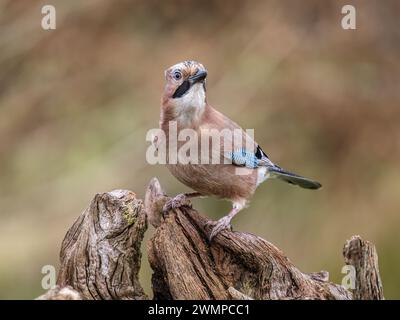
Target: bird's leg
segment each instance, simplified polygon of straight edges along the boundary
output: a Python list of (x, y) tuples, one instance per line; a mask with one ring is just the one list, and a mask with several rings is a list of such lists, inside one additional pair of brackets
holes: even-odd
[(170, 210), (178, 208), (189, 204), (189, 199), (191, 198), (204, 196), (201, 193), (197, 192), (193, 192), (191, 193), (185, 193), (179, 194), (173, 198), (169, 198), (165, 204), (163, 208), (163, 215), (166, 216)]
[(234, 203), (233, 207), (229, 214), (219, 219), (213, 227), (209, 236), (209, 242), (211, 242), (214, 237), (223, 230), (226, 229), (231, 229), (231, 225), (230, 223), (234, 216), (243, 209), (244, 205), (240, 203)]

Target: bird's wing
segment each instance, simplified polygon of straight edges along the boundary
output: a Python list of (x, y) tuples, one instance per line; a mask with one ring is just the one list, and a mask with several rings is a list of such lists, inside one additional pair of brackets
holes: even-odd
[(256, 151), (250, 151), (245, 148), (241, 148), (230, 151), (225, 153), (225, 157), (231, 160), (233, 165), (240, 166), (244, 166), (251, 169), (255, 169), (264, 166), (270, 167), (274, 167), (274, 164), (270, 161), (268, 157), (261, 148), (258, 144), (256, 147)]
[(216, 152), (220, 152), (221, 158), (226, 160), (236, 166), (241, 166), (253, 169), (263, 166), (269, 166), (273, 167), (274, 165), (265, 153), (249, 134), (245, 131), (236, 123), (218, 111), (209, 106), (208, 107), (204, 123), (200, 126), (203, 128), (212, 128), (217, 129), (221, 132), (226, 129), (233, 134), (221, 136), (220, 150), (215, 150)]
[[(312, 189), (319, 189), (322, 185), (318, 182), (287, 171), (276, 165), (272, 162), (261, 148), (240, 126), (218, 111), (207, 105), (206, 112), (199, 129), (216, 129), (220, 131), (226, 129), (234, 133), (229, 140), (221, 137), (220, 145), (222, 148), (215, 150), (211, 147), (213, 153), (218, 153), (221, 159), (227, 159), (232, 165), (245, 167), (252, 169), (256, 169), (260, 167), (266, 167), (271, 177), (279, 179), (292, 184), (297, 185), (303, 188)], [(242, 139), (241, 146), (237, 146), (236, 141)]]

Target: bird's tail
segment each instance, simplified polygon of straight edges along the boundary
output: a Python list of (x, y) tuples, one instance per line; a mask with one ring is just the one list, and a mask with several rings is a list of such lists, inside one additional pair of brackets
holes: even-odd
[(291, 184), (297, 185), (303, 188), (310, 189), (318, 189), (322, 187), (322, 185), (318, 182), (298, 175), (290, 172), (286, 171), (278, 166), (273, 166), (275, 167), (269, 167), (268, 170), (270, 172), (271, 176), (279, 179)]

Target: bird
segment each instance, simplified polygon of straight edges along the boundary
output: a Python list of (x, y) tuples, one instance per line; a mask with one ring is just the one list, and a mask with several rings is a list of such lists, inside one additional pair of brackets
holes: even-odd
[[(192, 60), (188, 60), (178, 63), (165, 70), (166, 84), (161, 98), (160, 129), (168, 137), (172, 128), (170, 123), (174, 123), (178, 135), (186, 130), (192, 130), (197, 134), (193, 142), (199, 144), (205, 132), (226, 130), (240, 133), (242, 146), (236, 149), (233, 142), (238, 134), (234, 134), (229, 138), (224, 140), (221, 135), (222, 148), (215, 150), (213, 145), (201, 151), (200, 160), (218, 154), (222, 163), (216, 163), (209, 161), (196, 161), (185, 163), (169, 161), (168, 155), (173, 146), (166, 138), (165, 146), (168, 159), (166, 165), (173, 176), (182, 183), (194, 190), (194, 192), (182, 193), (168, 200), (164, 206), (164, 213), (187, 204), (189, 199), (196, 197), (206, 197), (211, 196), (228, 200), (232, 203), (232, 208), (229, 213), (217, 221), (212, 223), (211, 231), (208, 238), (211, 242), (222, 230), (231, 229), (231, 221), (235, 215), (247, 206), (251, 198), (260, 184), (268, 179), (276, 178), (290, 184), (307, 189), (319, 189), (322, 185), (316, 181), (290, 172), (273, 163), (256, 141), (235, 122), (220, 112), (209, 104), (206, 95), (206, 80), (208, 73), (207, 69), (199, 62)], [(175, 147), (179, 148), (187, 141), (178, 141)]]

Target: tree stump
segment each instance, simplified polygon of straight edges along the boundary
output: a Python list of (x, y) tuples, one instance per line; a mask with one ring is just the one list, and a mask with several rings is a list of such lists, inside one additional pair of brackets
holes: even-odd
[(131, 191), (119, 190), (96, 195), (89, 206), (76, 221), (65, 236), (60, 253), (61, 263), (57, 284), (57, 288), (40, 297), (40, 299), (63, 299), (62, 291), (64, 287), (68, 286), (66, 298), (97, 299), (147, 299), (139, 282), (138, 277), (141, 255), (140, 248), (144, 233), (147, 228), (146, 215), (148, 220), (157, 230), (147, 245), (149, 261), (153, 272), (152, 278), (153, 298), (158, 300), (181, 299), (234, 299), (238, 300), (259, 299), (384, 299), (378, 264), (377, 254), (374, 245), (354, 235), (345, 245), (343, 252), (345, 263), (353, 266), (355, 271), (355, 290), (349, 290), (340, 285), (329, 282), (328, 272), (304, 273), (294, 266), (282, 251), (267, 241), (252, 234), (225, 230), (216, 236), (210, 244), (207, 238), (213, 223), (209, 219), (201, 215), (189, 204), (162, 214), (162, 207), (168, 199), (157, 179), (153, 177), (147, 190), (144, 204)]
[(347, 241), (344, 247), (343, 252), (345, 263), (354, 267), (356, 272), (354, 299), (359, 300), (384, 300), (382, 283), (380, 277), (378, 263), (378, 256), (375, 247), (372, 243), (363, 240), (358, 236), (354, 236), (349, 240)]
[(60, 256), (61, 262), (57, 283), (60, 287), (70, 286), (78, 292), (83, 299), (147, 299), (137, 277), (140, 269), (141, 254), (140, 247), (147, 225), (143, 202), (137, 199), (133, 192), (125, 190), (115, 190), (111, 192), (96, 195), (89, 206), (79, 217), (67, 233), (62, 243)]

